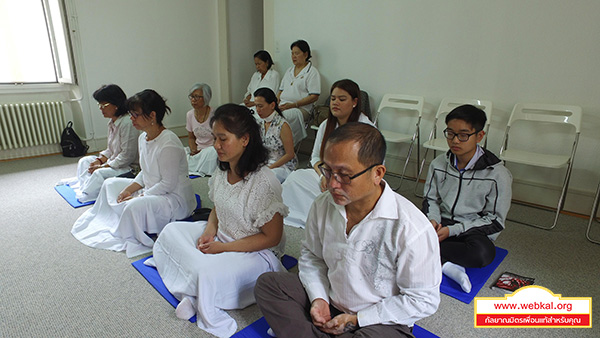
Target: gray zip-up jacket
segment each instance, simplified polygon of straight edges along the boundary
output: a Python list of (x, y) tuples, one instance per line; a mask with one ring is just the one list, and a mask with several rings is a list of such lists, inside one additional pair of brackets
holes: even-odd
[(504, 227), (506, 216), (510, 207), (512, 192), (511, 188), (512, 176), (510, 172), (494, 154), (484, 149), (484, 153), (477, 161), (472, 169), (461, 172), (453, 166), (454, 156), (450, 151), (434, 159), (431, 163), (424, 191), (423, 211), (429, 219), (448, 226), (450, 236), (457, 236), (464, 233), (481, 233), (487, 235), (491, 240), (495, 240)]

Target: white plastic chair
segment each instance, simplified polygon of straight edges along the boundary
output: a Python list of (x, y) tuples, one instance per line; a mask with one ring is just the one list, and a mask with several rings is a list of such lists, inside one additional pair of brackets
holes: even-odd
[[(396, 94), (385, 94), (380, 104), (375, 117), (374, 122), (388, 143), (410, 143), (407, 153), (406, 160), (401, 175), (386, 172), (392, 176), (400, 177), (400, 183), (396, 191), (400, 189), (402, 184), (415, 142), (417, 147), (417, 158), (416, 169), (418, 172), (420, 157), (420, 124), (422, 116), (424, 101), (424, 97)], [(409, 117), (416, 117), (416, 123), (413, 133), (403, 133), (389, 128), (394, 126), (394, 122), (401, 118), (402, 115)], [(385, 124), (377, 123), (385, 113), (386, 119)], [(392, 115), (389, 119), (387, 115)]]
[(482, 140), (484, 148), (487, 147), (487, 137), (491, 121), (492, 111), (492, 104), (490, 101), (473, 99), (464, 99), (444, 98), (441, 103), (436, 114), (433, 126), (428, 139), (423, 145), (425, 152), (420, 164), (415, 187), (414, 194), (419, 197), (423, 197), (423, 194), (418, 192), (419, 183), (424, 167), (427, 156), (430, 149), (434, 151), (434, 159), (436, 155), (435, 151), (446, 152), (449, 150), (447, 139), (441, 133), (439, 138), (437, 132), (438, 122), (444, 124), (444, 119), (442, 118), (455, 108), (462, 105), (469, 104), (481, 109), (485, 112), (487, 118), (484, 128), (485, 134), (483, 140)]
[[(566, 167), (566, 172), (557, 206), (553, 226), (547, 227), (541, 225), (513, 220), (511, 221), (547, 230), (551, 230), (556, 226), (560, 213), (563, 208), (574, 160), (580, 133), (581, 118), (582, 114), (581, 107), (575, 106), (543, 104), (528, 104), (518, 103), (514, 107), (506, 128), (504, 138), (500, 152), (500, 158), (506, 162), (510, 162), (539, 167), (554, 168), (556, 169)], [(574, 139), (570, 155), (556, 154), (544, 154), (520, 149), (512, 144), (509, 148), (509, 139), (511, 127), (518, 121), (528, 121), (545, 125), (552, 123), (557, 124), (571, 124), (574, 128)]]

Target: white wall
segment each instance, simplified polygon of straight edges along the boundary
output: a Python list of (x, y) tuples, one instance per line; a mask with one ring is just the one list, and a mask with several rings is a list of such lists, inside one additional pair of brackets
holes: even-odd
[(213, 100), (210, 105), (218, 105), (219, 98), (217, 0), (192, 1), (188, 0), (153, 1), (145, 0), (108, 0), (100, 1), (72, 0), (70, 9), (76, 16), (75, 38), (79, 40), (80, 48), (74, 53), (78, 53), (80, 82), (84, 98), (83, 109), (87, 138), (104, 138), (107, 134), (106, 121), (101, 115), (91, 95), (93, 91), (103, 84), (114, 83), (120, 85), (129, 96), (147, 88), (153, 88), (165, 98), (173, 113), (163, 120), (166, 126), (171, 128), (185, 126), (185, 114), (191, 107), (187, 97), (190, 86), (196, 82), (205, 82), (211, 85), (213, 92)]
[(252, 75), (256, 70), (254, 64), (253, 54), (257, 51), (263, 48), (263, 0), (229, 0), (227, 8), (229, 58), (230, 72), (229, 76), (231, 93), (230, 100), (233, 102), (241, 103)]
[[(307, 40), (313, 51), (315, 65), (322, 74), (323, 89), (320, 101), (324, 100), (333, 81), (343, 78), (351, 78), (370, 94), (374, 111), (385, 93), (400, 93), (424, 96), (428, 104), (428, 117), (424, 124), (424, 136), (428, 136), (434, 112), (443, 97), (477, 98), (492, 100), (494, 107), (494, 114), (488, 147), (498, 154), (505, 125), (515, 102), (532, 102), (580, 105), (584, 111), (583, 127), (566, 209), (589, 213), (593, 192), (599, 180), (600, 162), (595, 150), (599, 143), (600, 103), (597, 98), (600, 69), (600, 2), (580, 0), (568, 2), (556, 0), (521, 1), (517, 0), (495, 1), (464, 0), (458, 1), (428, 0), (424, 1), (348, 0), (317, 1), (265, 0), (265, 13), (272, 13), (273, 27), (265, 27), (265, 32), (273, 32), (272, 38), (265, 35), (265, 45), (274, 47), (273, 56), (280, 72), (291, 66), (289, 44), (299, 38)], [(509, 166), (514, 176), (514, 198), (542, 204), (553, 203), (556, 189), (561, 183), (562, 172), (557, 174), (552, 171)], [(569, 148), (551, 133), (531, 134), (528, 140), (535, 144), (542, 137), (555, 147)], [(396, 163), (393, 147), (388, 157), (389, 163)]]

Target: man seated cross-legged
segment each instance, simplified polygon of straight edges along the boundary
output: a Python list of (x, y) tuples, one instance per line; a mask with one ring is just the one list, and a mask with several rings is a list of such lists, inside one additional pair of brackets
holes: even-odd
[(337, 334), (343, 337), (413, 337), (412, 328), (415, 322), (434, 313), (440, 301), (441, 265), (439, 259), (439, 245), (435, 231), (423, 213), (408, 200), (394, 192), (383, 179), (386, 169), (383, 163), (386, 151), (385, 139), (377, 129), (364, 123), (347, 123), (334, 131), (327, 141), (321, 170), (327, 181), (328, 190), (317, 197), (310, 210), (306, 224), (306, 235), (299, 260), (299, 275), (288, 273), (266, 273), (260, 276), (255, 289), (257, 304), (277, 337), (329, 337)]

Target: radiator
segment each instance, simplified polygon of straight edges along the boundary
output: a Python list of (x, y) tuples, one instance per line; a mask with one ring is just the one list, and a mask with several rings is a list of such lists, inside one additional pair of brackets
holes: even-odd
[(66, 125), (64, 111), (62, 102), (39, 102), (37, 103), (7, 104), (0, 104), (0, 150), (5, 150), (60, 143), (61, 132)]

